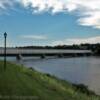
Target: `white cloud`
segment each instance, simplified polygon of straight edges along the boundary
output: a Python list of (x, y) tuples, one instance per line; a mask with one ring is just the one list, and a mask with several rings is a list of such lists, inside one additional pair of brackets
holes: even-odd
[(50, 44), (52, 45), (70, 45), (75, 44), (88, 43), (92, 44), (99, 43), (100, 43), (100, 36), (97, 36), (97, 37), (83, 38), (78, 38), (68, 39), (55, 41)]
[(46, 40), (48, 38), (46, 36), (42, 35), (24, 35), (20, 37), (24, 39), (28, 39), (39, 40)]
[(22, 4), (26, 7), (27, 7), (31, 6), (29, 7), (33, 8), (33, 12), (39, 12), (37, 13), (41, 12), (50, 11), (50, 9), (52, 13), (64, 12), (68, 12), (77, 11), (79, 14), (79, 18), (78, 23), (81, 25), (88, 26), (92, 26), (92, 27), (100, 29), (100, 0), (22, 0)]
[(21, 3), (22, 3), (24, 7), (31, 7), (33, 10), (33, 12), (37, 12), (37, 13), (46, 11), (50, 10), (53, 12), (51, 13), (59, 12), (61, 10), (62, 12), (63, 8), (63, 2), (62, 2), (59, 0), (22, 0)]
[(54, 14), (56, 13), (63, 12), (73, 12), (75, 11), (77, 16), (79, 17), (78, 22), (80, 25), (89, 26), (100, 29), (100, 0), (0, 0), (0, 9), (6, 9), (9, 5), (10, 7), (16, 3), (14, 2), (21, 4), (24, 8), (31, 9), (32, 11), (32, 13), (37, 13), (46, 12), (48, 11)]

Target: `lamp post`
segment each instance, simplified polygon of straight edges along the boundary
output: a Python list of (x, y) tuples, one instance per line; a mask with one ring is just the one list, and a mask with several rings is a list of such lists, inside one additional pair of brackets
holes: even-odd
[(4, 70), (6, 70), (6, 43), (7, 33), (5, 31), (4, 36)]

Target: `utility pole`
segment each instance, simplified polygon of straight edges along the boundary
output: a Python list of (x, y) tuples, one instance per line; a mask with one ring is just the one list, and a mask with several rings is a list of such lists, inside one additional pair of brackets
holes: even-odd
[(4, 70), (6, 70), (6, 43), (7, 33), (5, 31), (4, 36)]

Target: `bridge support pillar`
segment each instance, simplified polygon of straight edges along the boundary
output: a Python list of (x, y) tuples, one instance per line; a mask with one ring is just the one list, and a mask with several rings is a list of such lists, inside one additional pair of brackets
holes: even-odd
[(20, 54), (16, 56), (17, 61), (18, 60), (21, 60), (22, 59), (22, 55)]
[(56, 55), (60, 58), (65, 57), (63, 56), (65, 55), (61, 54)]
[(44, 54), (39, 57), (42, 59), (46, 58), (46, 57)]
[(75, 57), (77, 57), (80, 56), (76, 53), (72, 55)]

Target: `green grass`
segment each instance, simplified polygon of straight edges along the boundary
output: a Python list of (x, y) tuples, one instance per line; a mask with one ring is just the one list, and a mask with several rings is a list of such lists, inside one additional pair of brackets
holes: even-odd
[[(0, 65), (0, 96), (4, 97), (7, 96), (11, 97), (10, 99), (8, 100), (15, 100), (13, 97), (16, 96), (29, 96), (27, 97), (32, 96), (34, 97), (34, 99), (28, 99), (22, 98), (17, 100), (35, 100), (35, 99), (36, 96), (36, 100), (100, 100), (100, 97), (95, 95), (88, 95), (79, 91), (75, 89), (75, 87), (71, 84), (62, 80), (60, 80), (54, 77), (50, 76), (46, 74), (43, 74), (34, 70), (26, 68), (24, 66), (13, 64), (8, 62), (7, 64), (7, 68), (4, 72), (3, 66), (3, 62), (1, 60)], [(4, 98), (0, 99), (0, 100), (4, 100), (2, 99)]]

